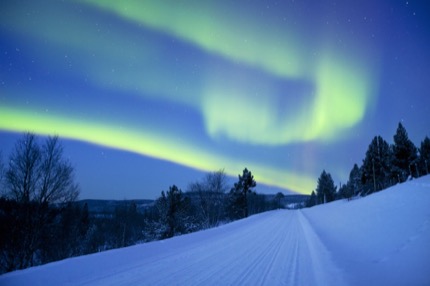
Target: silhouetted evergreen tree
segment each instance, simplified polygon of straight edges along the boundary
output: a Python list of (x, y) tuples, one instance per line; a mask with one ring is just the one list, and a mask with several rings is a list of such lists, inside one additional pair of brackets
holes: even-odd
[(424, 140), (421, 143), (419, 150), (419, 172), (420, 176), (427, 175), (430, 173), (430, 139), (426, 136)]
[(23, 269), (33, 265), (33, 256), (35, 249), (34, 241), (32, 240), (34, 232), (31, 231), (34, 215), (36, 212), (37, 205), (31, 202), (25, 203), (20, 203), (14, 200), (9, 200), (1, 197), (0, 202), (0, 273), (7, 272), (19, 269)]
[(347, 183), (348, 193), (349, 196), (347, 197), (351, 197), (357, 195), (361, 192), (362, 185), (361, 184), (361, 171), (357, 164), (354, 164), (354, 165), (351, 171), (350, 170), (349, 178)]
[(336, 193), (336, 189), (337, 189), (332, 178), (330, 174), (323, 170), (318, 180), (318, 184), (316, 189), (317, 199), (319, 204), (324, 203), (330, 202), (334, 200), (335, 200)]
[(252, 174), (247, 168), (244, 168), (242, 175), (237, 176), (239, 177), (237, 184), (236, 182), (230, 192), (230, 215), (233, 219), (237, 219), (241, 218), (248, 217), (249, 213), (248, 206), (248, 194), (252, 192), (252, 188), (256, 187), (256, 183)]
[(82, 238), (84, 238), (87, 234), (88, 231), (90, 227), (90, 218), (89, 214), (88, 205), (86, 202), (82, 208), (82, 212), (80, 218), (79, 229), (79, 233)]
[(82, 255), (81, 243), (82, 243), (79, 231), (81, 214), (82, 210), (79, 206), (71, 203), (69, 203), (60, 209), (58, 208), (50, 208), (49, 213), (51, 213), (51, 217), (56, 219), (48, 224), (45, 223), (42, 233), (42, 237), (41, 240), (43, 243), (39, 252), (41, 256), (41, 262), (42, 264), (75, 256)]
[(281, 203), (282, 199), (286, 196), (281, 192), (279, 192), (275, 195), (274, 199), (275, 203), (275, 208), (279, 209), (283, 207)]
[(3, 161), (3, 155), (0, 149), (0, 195), (3, 195), (4, 193), (4, 183), (5, 167)]
[(273, 209), (272, 204), (267, 202), (265, 196), (252, 191), (250, 191), (247, 196), (248, 215), (252, 215), (260, 213), (266, 211), (270, 209)]
[(169, 191), (166, 192), (162, 191), (161, 196), (157, 201), (157, 204), (160, 210), (161, 220), (165, 226), (165, 230), (162, 238), (167, 238), (172, 237), (177, 234), (181, 234), (189, 232), (187, 228), (186, 222), (188, 214), (187, 212), (190, 207), (190, 202), (189, 198), (184, 197), (183, 193), (177, 186), (173, 185), (174, 186), (169, 187)]
[(417, 176), (417, 150), (413, 142), (409, 138), (406, 130), (400, 122), (394, 137), (393, 153), (392, 168), (393, 175), (398, 178), (399, 182), (404, 182), (408, 176)]
[(383, 189), (391, 185), (392, 185), (391, 178), (391, 167), (390, 163), (392, 160), (392, 153), (389, 144), (380, 136), (375, 136), (368, 148), (362, 167), (362, 182), (364, 189), (363, 195), (375, 192)]
[(341, 185), (338, 191), (337, 195), (337, 199), (350, 199), (352, 196), (352, 192), (350, 188), (349, 188), (347, 184), (341, 184)]
[(306, 205), (306, 207), (311, 207), (317, 204), (317, 197), (314, 190), (311, 194)]
[(115, 209), (115, 214), (113, 218), (113, 222), (112, 245), (114, 248), (123, 247), (135, 244), (138, 241), (143, 240), (142, 234), (143, 224), (143, 219), (138, 212), (136, 203), (133, 201), (120, 206)]

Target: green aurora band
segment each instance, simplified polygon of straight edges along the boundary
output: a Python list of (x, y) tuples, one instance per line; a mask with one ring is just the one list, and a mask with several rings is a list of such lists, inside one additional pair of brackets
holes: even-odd
[[(355, 125), (362, 120), (371, 101), (375, 88), (370, 80), (372, 75), (362, 62), (363, 58), (350, 60), (343, 52), (321, 47), (321, 57), (310, 62), (299, 43), (301, 39), (292, 32), (273, 27), (274, 33), (265, 32), (242, 14), (243, 21), (238, 21), (236, 16), (230, 17), (227, 9), (221, 10), (217, 7), (197, 2), (192, 5), (185, 5), (180, 1), (145, 1), (85, 0), (91, 3), (125, 18), (190, 43), (206, 51), (214, 53), (233, 62), (238, 62), (261, 69), (273, 75), (288, 78), (307, 80), (315, 84), (315, 94), (313, 102), (304, 110), (296, 111), (293, 121), (274, 117), (271, 111), (275, 109), (276, 102), (272, 103), (265, 100), (270, 94), (262, 94), (256, 103), (243, 100), (237, 87), (225, 86), (214, 90), (213, 85), (203, 91), (200, 109), (205, 116), (207, 131), (212, 137), (219, 133), (239, 142), (258, 144), (287, 144), (293, 142), (336, 139), (338, 133)], [(354, 54), (360, 56), (358, 44), (351, 39)], [(250, 124), (247, 114), (252, 114), (253, 118)], [(217, 81), (209, 77), (208, 82)], [(231, 97), (240, 97), (239, 101)], [(303, 112), (309, 115), (303, 117)], [(293, 93), (286, 96), (295, 96)]]
[[(52, 19), (43, 16), (33, 27), (22, 23), (10, 10), (3, 21), (23, 35), (29, 36), (44, 40), (57, 47), (69, 47), (82, 57), (79, 69), (85, 71), (89, 80), (95, 85), (117, 90), (136, 91), (143, 97), (155, 96), (173, 102), (187, 105), (202, 114), (207, 134), (214, 139), (224, 136), (233, 141), (243, 144), (278, 146), (298, 142), (338, 140), (340, 134), (359, 123), (372, 103), (375, 88), (365, 52), (356, 53), (357, 57), (353, 59), (344, 52), (320, 43), (318, 57), (309, 58), (310, 50), (301, 46), (301, 37), (289, 30), (272, 27), (268, 33), (244, 15), (240, 21), (233, 15), (215, 5), (204, 5), (198, 2), (188, 6), (179, 1), (139, 1), (90, 0), (81, 2), (90, 7), (97, 7), (139, 27), (140, 25), (184, 42), (205, 53), (210, 53), (227, 61), (257, 70), (276, 78), (305, 81), (315, 88), (310, 101), (302, 106), (284, 106), (286, 112), (279, 114), (272, 112), (278, 108), (276, 98), (283, 96), (295, 98), (296, 94), (280, 94), (270, 88), (270, 83), (235, 82), (213, 68), (208, 68), (203, 77), (200, 88), (186, 86), (169, 76), (169, 68), (159, 67), (151, 62), (153, 58), (162, 57), (156, 43), (133, 41), (132, 36), (112, 27), (108, 37), (94, 33), (88, 20), (74, 21), (65, 9), (61, 29), (57, 29)], [(15, 132), (30, 131), (45, 135), (57, 134), (63, 137), (132, 152), (176, 163), (203, 171), (213, 171), (225, 165), (227, 174), (235, 176), (245, 165), (254, 172), (257, 180), (265, 184), (289, 189), (302, 193), (309, 193), (315, 186), (315, 177), (299, 175), (290, 170), (263, 166), (253, 162), (242, 162), (205, 149), (190, 142), (174, 143), (167, 134), (158, 134), (150, 128), (146, 131), (121, 127), (113, 122), (99, 121), (89, 118), (85, 120), (59, 112), (47, 114), (37, 113), (27, 106), (22, 107), (5, 102), (0, 107), (0, 129)], [(167, 85), (163, 82), (166, 72), (173, 82)], [(362, 47), (351, 39), (351, 46)], [(258, 87), (258, 94), (251, 94), (254, 87)], [(117, 71), (111, 70), (111, 66), (120, 67)], [(47, 14), (56, 13), (47, 9)], [(36, 51), (42, 56), (44, 51)]]
[(0, 107), (0, 130), (16, 132), (25, 132), (29, 131), (44, 135), (57, 134), (63, 138), (87, 142), (98, 145), (139, 154), (180, 164), (204, 171), (211, 171), (216, 170), (223, 166), (229, 166), (224, 170), (228, 175), (236, 176), (238, 171), (244, 166), (248, 166), (255, 174), (255, 179), (262, 183), (283, 188), (289, 188), (305, 193), (314, 186), (314, 179), (309, 177), (297, 174), (289, 170), (280, 170), (250, 162), (240, 162), (202, 149), (189, 143), (175, 141), (173, 148), (171, 145), (172, 139), (167, 136), (136, 130), (129, 130), (114, 123), (108, 124), (106, 122), (98, 123), (94, 120), (78, 118), (65, 118), (60, 115), (53, 115), (49, 113), (37, 113), (31, 110)]

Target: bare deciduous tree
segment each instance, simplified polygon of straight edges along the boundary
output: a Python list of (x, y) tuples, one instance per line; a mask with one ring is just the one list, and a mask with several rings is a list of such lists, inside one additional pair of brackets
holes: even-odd
[(59, 142), (58, 136), (48, 137), (42, 149), (42, 159), (39, 172), (40, 174), (40, 185), (38, 189), (37, 198), (40, 203), (59, 203), (73, 201), (78, 197), (79, 193), (78, 187), (74, 180), (74, 170), (70, 162), (62, 158), (63, 152), (63, 148)]
[(228, 189), (227, 182), (227, 178), (225, 173), (222, 168), (221, 170), (213, 172), (208, 173), (205, 177), (201, 182), (197, 182), (190, 184), (188, 188), (190, 192), (195, 192), (198, 196), (198, 201), (197, 203), (200, 215), (202, 218), (205, 228), (214, 226), (218, 225), (224, 216), (224, 207), (225, 193)]
[(38, 179), (37, 173), (41, 158), (41, 152), (39, 147), (37, 144), (35, 135), (31, 133), (26, 133), (23, 138), (17, 141), (15, 148), (10, 156), (8, 169), (6, 172), (6, 190), (11, 198), (19, 202), (28, 202), (34, 199), (37, 187)]
[(74, 170), (69, 161), (63, 158), (63, 149), (57, 136), (47, 138), (44, 145), (40, 148), (37, 143), (36, 136), (31, 133), (26, 133), (23, 138), (16, 143), (15, 148), (9, 159), (9, 164), (5, 180), (6, 186), (6, 190), (10, 197), (20, 202), (28, 202), (32, 201), (42, 203), (59, 203), (73, 201), (77, 198), (79, 191), (78, 185), (74, 181)]
[(5, 176), (5, 193), (12, 199), (9, 203), (13, 205), (17, 212), (9, 214), (11, 223), (7, 229), (9, 237), (13, 237), (12, 245), (3, 245), (0, 255), (3, 269), (9, 270), (25, 268), (40, 263), (43, 255), (43, 249), (49, 249), (45, 241), (46, 236), (51, 236), (47, 232), (52, 229), (52, 225), (58, 212), (50, 208), (50, 204), (69, 202), (75, 200), (79, 193), (77, 185), (74, 181), (73, 168), (69, 162), (63, 158), (63, 149), (59, 142), (58, 137), (48, 137), (42, 147), (38, 145), (36, 135), (27, 132), (15, 145), (14, 149), (9, 158), (9, 164)]

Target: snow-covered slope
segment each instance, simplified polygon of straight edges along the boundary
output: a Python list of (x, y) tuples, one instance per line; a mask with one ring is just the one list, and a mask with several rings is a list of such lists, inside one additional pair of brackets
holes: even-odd
[(304, 210), (303, 212), (325, 245), (330, 251), (335, 262), (342, 270), (351, 285), (430, 285), (430, 175), (391, 188), (366, 197), (351, 201), (337, 201), (324, 206), (319, 206)]
[(0, 285), (430, 285), (428, 266), (430, 262), (430, 177), (428, 176), (352, 202), (340, 201), (300, 211), (274, 211), (258, 215), (213, 229), (179, 237), (101, 253), (69, 259), (0, 276)]

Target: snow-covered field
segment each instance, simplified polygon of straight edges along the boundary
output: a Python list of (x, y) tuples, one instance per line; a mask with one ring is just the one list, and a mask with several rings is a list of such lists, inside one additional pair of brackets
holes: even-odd
[(265, 213), (213, 229), (156, 242), (69, 259), (0, 276), (0, 285), (430, 285), (430, 175), (392, 188), (373, 195), (348, 202), (340, 201), (299, 211), (275, 211)]

